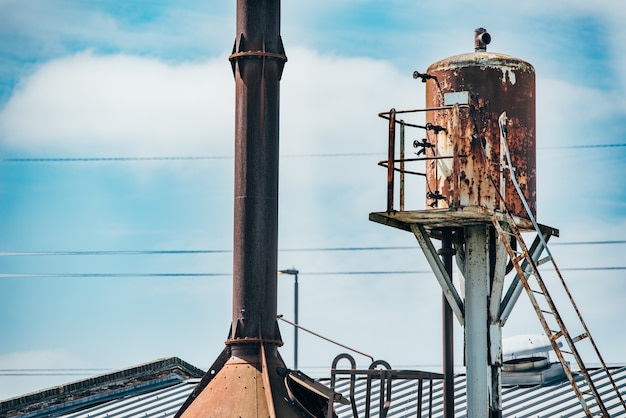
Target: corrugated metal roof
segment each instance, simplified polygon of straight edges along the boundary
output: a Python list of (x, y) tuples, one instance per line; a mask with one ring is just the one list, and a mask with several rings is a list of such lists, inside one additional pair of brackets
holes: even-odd
[(200, 379), (190, 379), (173, 386), (134, 396), (126, 397), (112, 401), (77, 412), (60, 416), (60, 418), (104, 418), (159, 417), (173, 417), (184, 402), (196, 386)]
[(58, 417), (76, 411), (91, 408), (109, 401), (117, 402), (122, 399), (136, 398), (144, 393), (150, 396), (160, 390), (174, 386), (194, 378), (200, 378), (204, 375), (203, 371), (175, 357), (162, 359), (128, 368), (53, 387), (19, 397), (8, 399), (0, 402), (0, 417), (16, 417), (27, 418)]
[[(172, 381), (170, 386), (154, 385), (154, 390), (139, 389), (135, 392), (121, 394), (115, 400), (93, 397), (90, 401), (92, 406), (77, 406), (72, 413), (66, 410), (65, 415), (54, 412), (43, 410), (32, 416), (41, 417), (86, 418), (173, 417), (185, 400), (197, 385), (200, 379), (187, 379), (177, 383)], [(519, 418), (542, 417), (584, 417), (582, 410), (569, 383), (565, 381), (560, 383), (543, 386), (503, 388), (503, 417)], [(388, 414), (388, 418), (401, 418), (416, 417), (417, 407), (418, 381), (414, 380), (393, 380), (392, 399)], [(605, 375), (600, 372), (592, 372), (591, 375), (601, 394), (612, 417), (626, 417), (626, 412), (620, 404)], [(465, 375), (460, 375), (455, 378), (455, 392), (456, 418), (466, 417), (466, 401), (467, 389)], [(433, 384), (432, 417), (443, 418), (443, 383), (437, 380)], [(357, 381), (354, 400), (360, 417), (365, 416), (366, 379), (361, 379)], [(611, 370), (611, 373), (622, 393), (626, 395), (626, 367)], [(371, 418), (379, 417), (378, 381), (372, 383)], [(424, 417), (428, 416), (429, 384), (423, 386), (422, 408)], [(351, 407), (335, 404), (339, 418), (352, 418)], [(336, 391), (349, 396), (349, 381), (341, 380), (336, 383)], [(587, 399), (592, 411), (597, 410), (593, 398), (590, 394)], [(327, 378), (320, 381), (328, 386)]]
[[(503, 417), (519, 418), (542, 417), (584, 417), (583, 411), (568, 381), (564, 381), (556, 384), (542, 386), (502, 388), (503, 406)], [(386, 417), (393, 418), (416, 417), (417, 411), (418, 382), (413, 380), (393, 381), (391, 406)], [(601, 372), (592, 372), (591, 377), (598, 388), (611, 417), (626, 416), (626, 412), (620, 403), (605, 374)], [(456, 376), (455, 381), (455, 416), (461, 418), (466, 416), (466, 403), (467, 389), (465, 376)], [(432, 417), (443, 418), (443, 381), (435, 381), (432, 390), (433, 394)], [(360, 417), (364, 415), (366, 387), (365, 381), (359, 381), (356, 386), (355, 399)], [(610, 371), (622, 393), (626, 395), (626, 367)], [(379, 399), (377, 385), (372, 385), (373, 393), (370, 413), (372, 418), (378, 417)], [(422, 406), (423, 416), (428, 416), (429, 388), (426, 384), (423, 389)], [(350, 407), (335, 405), (340, 418), (353, 417)], [(349, 394), (349, 381), (341, 381), (336, 384), (336, 391)], [(585, 399), (593, 412), (598, 410), (593, 397), (590, 393)], [(583, 393), (587, 384), (581, 383)], [(582, 376), (576, 378), (583, 380)]]

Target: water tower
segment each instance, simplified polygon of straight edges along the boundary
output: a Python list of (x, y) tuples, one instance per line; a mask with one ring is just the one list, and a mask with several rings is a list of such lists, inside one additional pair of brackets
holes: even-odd
[[(389, 121), (388, 157), (378, 164), (387, 168), (387, 207), (385, 211), (370, 213), (369, 220), (413, 233), (442, 288), (443, 298), (443, 326), (444, 416), (454, 417), (454, 390), (453, 325), (455, 316), (464, 329), (464, 355), (467, 377), (467, 417), (501, 417), (502, 328), (521, 293), (526, 291), (548, 338), (587, 416), (600, 412), (604, 417), (609, 415), (575, 346), (582, 341), (590, 342), (619, 399), (624, 403), (571, 296), (568, 302), (577, 314), (575, 324), (566, 325), (537, 268), (539, 264), (551, 262), (566, 291), (570, 295), (546, 243), (559, 230), (536, 223), (536, 180), (535, 71), (531, 64), (513, 57), (486, 51), (492, 36), (480, 27), (474, 34), (474, 52), (446, 58), (429, 66), (425, 73), (415, 72), (413, 76), (426, 84), (426, 107), (422, 109), (388, 111), (378, 115)], [(425, 210), (406, 210), (404, 202), (404, 174), (422, 175), (426, 179)], [(570, 355), (585, 379), (581, 382), (575, 378), (566, 355)], [(406, 157), (405, 135), (420, 135), (411, 139), (415, 156)], [(452, 279), (452, 265), (454, 258), (462, 277), (457, 288)], [(526, 246), (521, 232), (536, 234), (532, 245)], [(516, 276), (505, 287), (505, 276), (512, 271)], [(422, 114), (421, 124), (408, 119)], [(423, 173), (409, 166), (423, 164)], [(441, 240), (440, 251), (435, 248), (433, 240)]]

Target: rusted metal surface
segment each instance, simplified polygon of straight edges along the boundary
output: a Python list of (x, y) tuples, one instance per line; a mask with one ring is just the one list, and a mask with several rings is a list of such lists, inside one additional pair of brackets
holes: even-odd
[[(502, 188), (500, 183), (507, 181), (501, 175), (502, 170), (498, 120), (499, 115), (505, 110), (510, 118), (508, 144), (518, 180), (533, 214), (536, 215), (535, 75), (533, 66), (526, 62), (506, 55), (487, 52), (476, 52), (450, 57), (432, 64), (427, 70), (426, 91), (427, 108), (445, 108), (426, 113), (427, 125), (440, 126), (446, 129), (438, 132), (427, 131), (427, 139), (434, 147), (427, 150), (427, 156), (433, 157), (450, 156), (454, 158), (427, 161), (426, 165), (428, 198), (427, 208), (456, 208), (470, 206), (478, 206), (490, 209), (499, 209), (498, 192), (503, 189), (506, 205), (512, 214), (527, 219), (526, 211), (512, 185), (507, 182)], [(449, 106), (446, 100), (450, 95), (467, 91), (468, 106)], [(490, 181), (490, 177), (497, 180), (495, 185)]]
[(188, 406), (183, 416), (196, 418), (217, 417), (296, 417), (307, 416), (298, 411), (286, 400), (288, 396), (284, 381), (284, 377), (280, 372), (286, 373), (283, 362), (279, 357), (267, 358), (254, 354), (249, 356), (237, 357), (231, 357), (202, 393)]
[[(436, 209), (396, 212), (373, 212), (369, 214), (369, 220), (406, 231), (411, 231), (411, 224), (418, 223), (424, 225), (426, 229), (432, 233), (436, 230), (448, 227), (463, 227), (491, 222), (491, 217), (495, 216), (500, 219), (504, 219), (503, 213), (480, 207), (469, 206), (449, 209)], [(512, 216), (520, 230), (524, 232), (534, 231), (534, 226), (528, 219)], [(555, 236), (559, 236), (559, 229), (540, 224), (539, 227), (551, 235)]]
[(243, 344), (248, 340), (260, 338), (271, 340), (267, 351), (275, 350), (280, 336), (276, 334), (277, 286), (278, 180), (279, 134), (279, 82), (286, 59), (280, 33), (280, 0), (237, 0), (237, 38), (230, 58), (236, 83), (235, 132), (234, 246), (233, 257), (233, 319), (230, 340), (233, 351), (238, 351), (238, 339)]
[(204, 375), (199, 383), (178, 410), (174, 418), (178, 418), (182, 416), (188, 408), (204, 390), (207, 385), (211, 382), (218, 372), (222, 370), (226, 363), (230, 358), (230, 350), (226, 346), (221, 353)]
[(487, 30), (481, 27), (474, 30), (475, 52), (485, 52), (487, 46), (491, 41), (491, 35), (487, 31)]
[[(283, 344), (277, 324), (277, 277), (279, 130), (279, 84), (286, 59), (280, 33), (280, 0), (237, 0), (237, 13), (236, 38), (230, 60), (235, 80), (235, 161), (234, 204), (233, 292), (232, 323), (225, 350), (202, 381), (199, 393), (194, 392), (176, 415), (184, 418), (227, 417), (255, 417), (286, 418), (307, 416), (322, 418), (327, 402), (311, 391), (303, 390), (299, 392), (299, 403), (289, 401), (285, 380), (288, 371), (277, 349)], [(306, 405), (313, 410), (306, 410), (300, 405)]]
[(400, 122), (400, 211), (404, 211), (405, 191), (405, 127), (404, 122), (402, 119)]
[(387, 181), (387, 212), (392, 212), (394, 205), (394, 169), (395, 147), (395, 134), (396, 114), (395, 109), (391, 109), (389, 113), (389, 130), (388, 151), (387, 170), (388, 168)]

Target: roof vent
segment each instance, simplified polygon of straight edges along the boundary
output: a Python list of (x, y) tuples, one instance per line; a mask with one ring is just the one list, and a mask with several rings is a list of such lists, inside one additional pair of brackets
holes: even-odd
[(541, 385), (563, 380), (566, 376), (560, 363), (550, 363), (549, 353), (553, 349), (549, 340), (545, 335), (520, 335), (504, 339), (502, 344), (503, 350), (502, 384), (508, 386), (528, 386)]
[(475, 52), (486, 52), (487, 46), (491, 41), (491, 35), (487, 31), (487, 30), (481, 27), (482, 28), (476, 28), (474, 32)]

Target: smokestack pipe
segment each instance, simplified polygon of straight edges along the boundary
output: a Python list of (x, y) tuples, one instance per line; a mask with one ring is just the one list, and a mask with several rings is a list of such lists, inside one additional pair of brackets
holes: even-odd
[(279, 83), (286, 58), (280, 34), (280, 0), (237, 0), (237, 37), (230, 59), (236, 84), (234, 222), (233, 299), (231, 333), (227, 342), (231, 347), (234, 355), (250, 346), (250, 342), (261, 339), (266, 343), (266, 350), (273, 351), (282, 343), (276, 323), (277, 309), (278, 170), (279, 146)]
[(245, 417), (295, 418), (304, 416), (325, 417), (328, 399), (310, 388), (316, 383), (301, 373), (288, 370), (278, 352), (278, 348), (282, 343), (277, 323), (278, 166), (279, 154), (279, 83), (286, 59), (280, 33), (280, 0), (237, 0), (237, 34), (230, 60), (236, 85), (233, 286), (232, 323), (226, 347), (176, 414), (176, 418)]
[(235, 137), (233, 287), (232, 322), (226, 346), (201, 381), (176, 414), (176, 418), (203, 418), (211, 416), (254, 416), (285, 417), (295, 416), (289, 404), (283, 401), (288, 397), (283, 377), (288, 373), (277, 349), (282, 343), (277, 324), (277, 262), (279, 119), (279, 83), (286, 59), (280, 33), (280, 0), (237, 0), (237, 18), (235, 43), (230, 59), (236, 86)]

